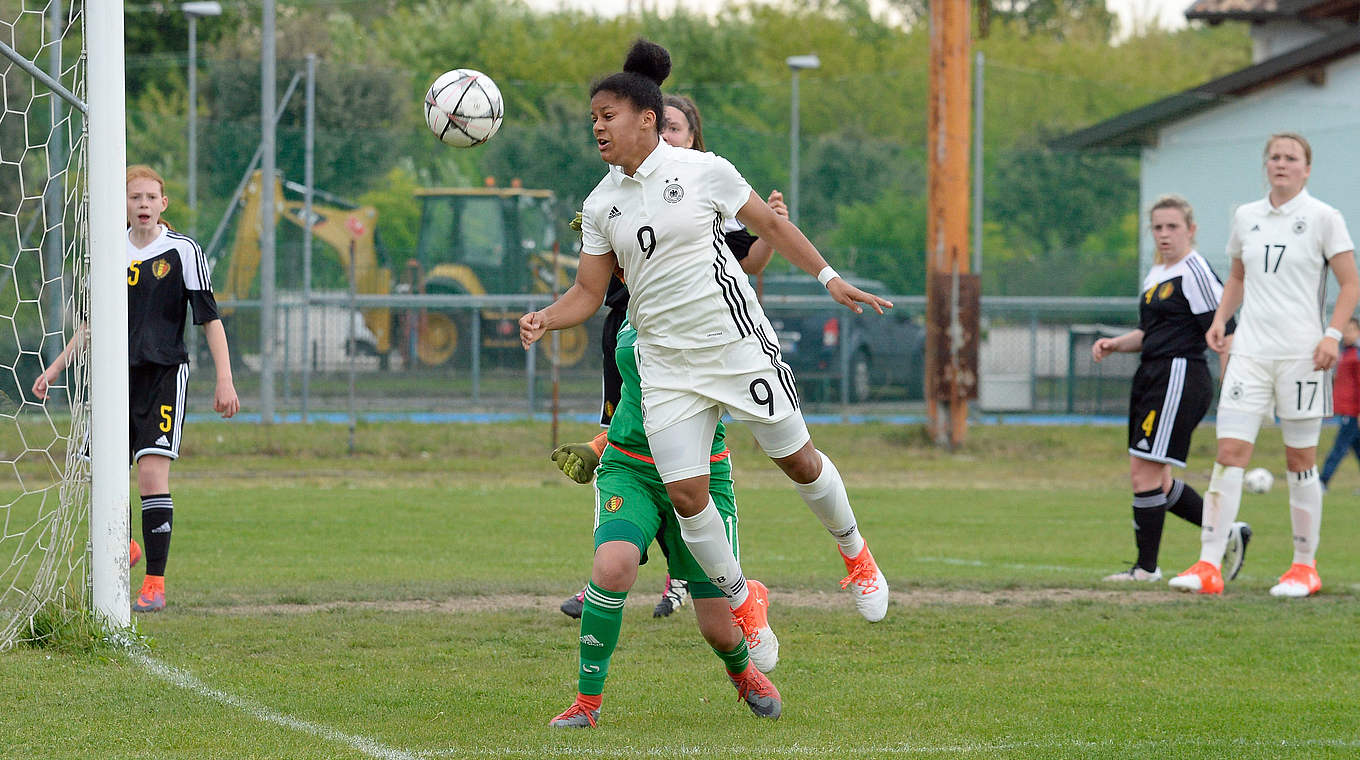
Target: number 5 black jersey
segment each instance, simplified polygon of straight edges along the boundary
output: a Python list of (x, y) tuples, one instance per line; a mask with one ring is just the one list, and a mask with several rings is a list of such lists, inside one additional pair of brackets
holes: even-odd
[(205, 256), (195, 240), (162, 226), (160, 235), (145, 248), (134, 247), (129, 236), (127, 247), (127, 274), (129, 309), (129, 366), (181, 364), (189, 360), (183, 338), (188, 309), (193, 308), (194, 324), (202, 324), (220, 318), (211, 288), (210, 275)]

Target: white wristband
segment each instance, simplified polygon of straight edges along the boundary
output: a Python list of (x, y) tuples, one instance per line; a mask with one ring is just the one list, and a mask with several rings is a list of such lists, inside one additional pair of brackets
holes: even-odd
[(825, 267), (817, 274), (817, 281), (825, 287), (831, 280), (840, 276), (830, 265)]
[(1334, 339), (1339, 343), (1343, 336), (1341, 331), (1329, 325), (1324, 332), (1325, 337)]

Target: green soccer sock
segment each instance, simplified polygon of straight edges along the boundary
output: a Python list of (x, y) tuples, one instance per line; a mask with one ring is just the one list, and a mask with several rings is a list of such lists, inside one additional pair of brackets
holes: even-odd
[(628, 592), (616, 592), (603, 590), (592, 582), (586, 587), (581, 618), (579, 655), (580, 665), (578, 689), (582, 695), (602, 695), (611, 657), (616, 647), (621, 629), (624, 604)]
[(749, 662), (749, 657), (747, 643), (743, 637), (734, 649), (729, 652), (723, 652), (714, 647), (712, 651), (722, 660), (727, 671), (732, 674), (739, 674), (745, 670)]

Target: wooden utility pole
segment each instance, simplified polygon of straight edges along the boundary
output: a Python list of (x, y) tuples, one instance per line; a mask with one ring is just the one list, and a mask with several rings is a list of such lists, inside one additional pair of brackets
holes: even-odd
[[(970, 273), (968, 225), (970, 217), (969, 173), (971, 124), (969, 0), (931, 0), (931, 49), (928, 130), (927, 308), (926, 397), (931, 434), (939, 444), (951, 447), (964, 443), (967, 427), (968, 400), (977, 398), (977, 344), (980, 288), (977, 275)], [(941, 403), (947, 407), (947, 421), (941, 418)]]

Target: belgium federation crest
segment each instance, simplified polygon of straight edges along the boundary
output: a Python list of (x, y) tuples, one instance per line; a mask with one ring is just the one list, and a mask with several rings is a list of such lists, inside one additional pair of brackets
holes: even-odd
[(1174, 286), (1170, 281), (1162, 284), (1158, 290), (1157, 296), (1159, 300), (1165, 300), (1172, 295), (1174, 291)]
[(155, 262), (152, 266), (152, 273), (156, 279), (164, 279), (170, 272), (172, 268), (171, 264), (163, 258)]
[(617, 512), (623, 506), (623, 498), (617, 495), (613, 495), (607, 500), (604, 505), (605, 510), (611, 513)]

